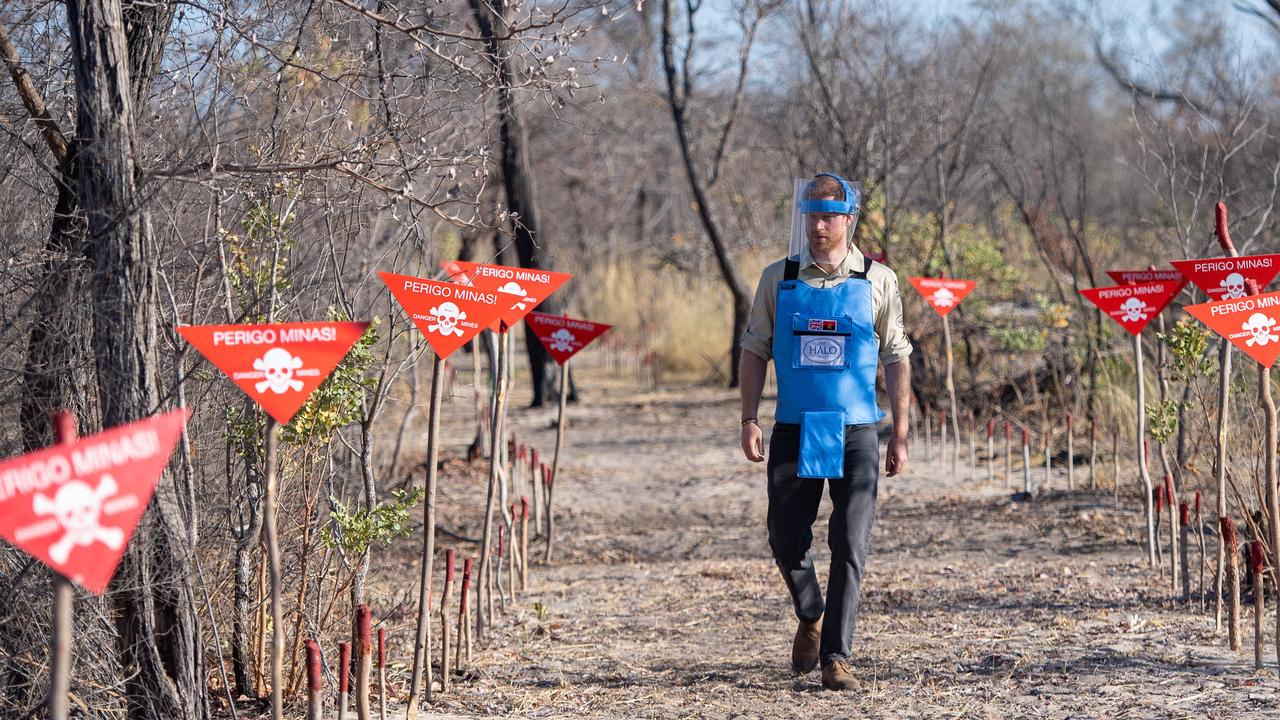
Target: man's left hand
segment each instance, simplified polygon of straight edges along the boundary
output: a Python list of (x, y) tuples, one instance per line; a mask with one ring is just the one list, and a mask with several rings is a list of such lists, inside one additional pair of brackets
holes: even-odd
[(907, 442), (905, 438), (900, 438), (895, 436), (891, 438), (888, 444), (885, 461), (885, 467), (886, 475), (890, 477), (895, 476), (903, 472), (906, 466), (908, 454)]

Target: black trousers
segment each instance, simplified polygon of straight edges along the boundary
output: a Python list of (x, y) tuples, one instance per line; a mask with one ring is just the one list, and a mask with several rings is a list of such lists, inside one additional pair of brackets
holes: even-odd
[[(875, 518), (878, 480), (879, 448), (876, 425), (855, 425), (845, 427), (844, 477), (824, 480), (796, 477), (800, 438), (800, 426), (778, 423), (772, 431), (768, 460), (768, 531), (771, 550), (793, 600), (796, 616), (811, 623), (825, 614), (821, 643), (821, 661), (824, 665), (836, 659), (849, 660), (869, 539)], [(828, 544), (831, 551), (831, 564), (825, 603), (810, 551), (813, 526), (826, 482), (834, 506), (828, 527)]]

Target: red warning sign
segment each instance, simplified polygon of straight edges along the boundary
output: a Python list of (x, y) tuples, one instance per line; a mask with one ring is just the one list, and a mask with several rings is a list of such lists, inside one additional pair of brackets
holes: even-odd
[(466, 285), (381, 272), (381, 278), (439, 357), (445, 358), (468, 342), (493, 322), (510, 307), (510, 298), (494, 291)]
[(1175, 280), (1160, 280), (1142, 283), (1109, 287), (1084, 289), (1079, 292), (1133, 335), (1139, 335), (1147, 324), (1165, 308), (1186, 282), (1185, 277)]
[(944, 316), (951, 312), (973, 290), (976, 285), (975, 281), (946, 278), (910, 277), (910, 281), (917, 290), (939, 315)]
[(531, 312), (526, 318), (527, 324), (557, 363), (562, 365), (574, 355), (612, 327), (611, 325), (536, 312)]
[(287, 424), (344, 357), (368, 326), (368, 322), (303, 322), (259, 325), (208, 325), (178, 327), (182, 336), (225, 374), (265, 411), (281, 424)]
[(1185, 285), (1186, 279), (1180, 270), (1154, 269), (1134, 270), (1106, 271), (1112, 280), (1123, 285), (1146, 283), (1157, 281), (1178, 281)]
[(59, 573), (96, 594), (103, 594), (124, 552), (177, 443), (188, 412), (182, 409), (115, 428), (71, 443), (57, 445), (0, 463), (0, 535)]
[(510, 329), (573, 276), (571, 274), (532, 268), (511, 267), (462, 261), (449, 261), (441, 264), (456, 279), (461, 276), (478, 288), (492, 290), (511, 296), (515, 303), (499, 318)]
[(1183, 260), (1172, 262), (1188, 279), (1208, 295), (1210, 301), (1242, 298), (1246, 296), (1249, 280), (1255, 280), (1260, 288), (1265, 288), (1280, 271), (1280, 254)]
[(1269, 293), (1188, 306), (1184, 309), (1190, 314), (1264, 366), (1271, 367), (1280, 355), (1280, 292)]

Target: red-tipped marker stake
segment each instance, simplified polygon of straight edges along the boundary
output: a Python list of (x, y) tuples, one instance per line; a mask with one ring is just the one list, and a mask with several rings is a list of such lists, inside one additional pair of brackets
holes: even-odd
[(1171, 591), (1177, 593), (1181, 584), (1181, 568), (1178, 559), (1180, 553), (1179, 546), (1180, 526), (1175, 504), (1176, 494), (1172, 475), (1166, 473), (1163, 483), (1163, 488), (1170, 519), (1169, 535), (1171, 572)]
[[(1219, 351), (1220, 369), (1219, 376), (1217, 426), (1215, 442), (1216, 496), (1216, 510), (1219, 518), (1225, 518), (1227, 514), (1226, 470), (1229, 414), (1229, 390), (1231, 381), (1233, 345), (1226, 339), (1222, 338)], [(1218, 202), (1215, 207), (1215, 232), (1220, 246), (1227, 257), (1239, 257), (1227, 227), (1227, 210), (1224, 202)], [(1222, 542), (1218, 542), (1218, 560), (1215, 573), (1215, 631), (1220, 630), (1222, 622), (1222, 600), (1224, 593), (1226, 551)]]
[(450, 612), (455, 570), (455, 552), (452, 548), (446, 551), (446, 568), (445, 583), (440, 610), (442, 629), (441, 684), (441, 692), (448, 692), (451, 683), (450, 650), (452, 636)]
[(1260, 670), (1264, 668), (1264, 626), (1265, 608), (1263, 558), (1263, 544), (1261, 540), (1256, 540), (1250, 544), (1250, 563), (1253, 580), (1253, 592), (1255, 600), (1254, 636), (1255, 640), (1255, 669)]
[(1029, 442), (1029, 433), (1025, 426), (1022, 431), (1023, 464), (1024, 494), (1030, 498), (1032, 492)]
[(1183, 602), (1189, 602), (1190, 597), (1189, 548), (1190, 509), (1188, 503), (1182, 501), (1179, 505), (1179, 540), (1181, 575), (1181, 598)]
[(1240, 581), (1238, 569), (1238, 554), (1237, 539), (1234, 525), (1230, 517), (1222, 517), (1220, 521), (1223, 543), (1226, 550), (1226, 579), (1228, 587), (1228, 629), (1230, 648), (1234, 651), (1241, 650), (1240, 629)]
[(308, 701), (307, 720), (321, 720), (323, 713), (323, 679), (321, 667), (321, 655), (319, 646), (314, 639), (309, 639), (305, 641), (307, 662), (306, 666), (308, 694)]
[(372, 666), (372, 655), (371, 612), (367, 604), (361, 604), (356, 610), (356, 618), (358, 645), (356, 676), (356, 708), (358, 720), (371, 720), (370, 681)]
[(350, 675), (351, 653), (350, 642), (339, 642), (339, 687), (338, 720), (345, 720), (347, 713), (347, 709), (350, 686)]
[(386, 701), (387, 697), (386, 682), (386, 657), (385, 653), (386, 635), (386, 628), (379, 628), (377, 632), (377, 656), (379, 699), (379, 710), (380, 720), (386, 720)]
[(530, 509), (528, 497), (521, 495), (520, 500), (520, 565), (520, 589), (522, 593), (528, 590), (528, 584), (529, 514)]
[(472, 558), (465, 558), (464, 563), (464, 570), (460, 596), (459, 616), (460, 634), (458, 652), (455, 656), (455, 665), (462, 671), (471, 661), (472, 641), (472, 629), (469, 621), (471, 614), (469, 600), (469, 592), (471, 581)]

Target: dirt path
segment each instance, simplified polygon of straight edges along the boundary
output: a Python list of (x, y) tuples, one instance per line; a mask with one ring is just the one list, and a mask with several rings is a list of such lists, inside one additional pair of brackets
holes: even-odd
[[(737, 396), (723, 389), (683, 389), (640, 394), (589, 377), (580, 381), (589, 402), (572, 409), (568, 451), (557, 487), (559, 553), (554, 567), (535, 567), (531, 592), (502, 624), (492, 646), (478, 653), (473, 676), (435, 706), (436, 716), (659, 718), (925, 717), (1057, 718), (1278, 717), (1278, 682), (1252, 672), (1252, 615), (1246, 611), (1245, 653), (1232, 655), (1214, 635), (1212, 617), (1172, 601), (1166, 585), (1139, 564), (1135, 514), (1114, 510), (1109, 492), (1052, 492), (1032, 503), (1013, 503), (1002, 479), (971, 481), (966, 466), (955, 476), (938, 472), (917, 447), (907, 476), (881, 480), (879, 518), (873, 537), (855, 646), (864, 692), (842, 695), (821, 690), (817, 672), (801, 679), (788, 673), (787, 660), (794, 621), (787, 595), (766, 547), (764, 469), (743, 460), (736, 446)], [(554, 410), (516, 410), (512, 416), (516, 432), (549, 454)], [(442, 506), (475, 496), (478, 479), (443, 490)], [(814, 537), (821, 577), (827, 564), (824, 503)], [(458, 421), (448, 426), (450, 447), (464, 446), (470, 426)]]

